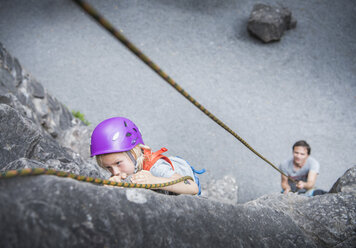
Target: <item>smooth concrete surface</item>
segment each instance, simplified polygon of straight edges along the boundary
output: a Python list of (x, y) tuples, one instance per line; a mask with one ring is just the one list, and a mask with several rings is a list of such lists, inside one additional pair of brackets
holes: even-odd
[[(204, 106), (229, 126), (259, 152), (276, 165), (292, 155), (291, 147), (296, 140), (306, 139), (312, 147), (312, 156), (320, 162), (322, 168), (316, 185), (326, 191), (349, 168), (356, 162), (356, 1), (350, 0), (253, 1), (243, 0), (117, 0), (99, 1), (89, 0), (91, 4), (120, 30), (129, 39)], [(56, 97), (71, 109), (80, 110), (94, 126), (104, 119), (115, 116), (124, 116), (133, 120), (141, 129), (145, 142), (156, 150), (165, 145), (169, 150), (169, 155), (178, 155), (186, 159), (197, 168), (205, 168), (209, 171), (200, 177), (203, 184), (212, 177), (221, 178), (229, 173), (235, 176), (239, 186), (238, 201), (244, 202), (268, 193), (280, 191), (280, 174), (254, 154), (185, 99), (124, 47), (94, 22), (69, 0), (0, 0), (0, 41), (13, 56), (17, 57), (23, 66)], [(246, 30), (247, 20), (254, 4), (260, 2), (275, 5), (281, 4), (290, 9), (298, 22), (296, 29), (287, 31), (280, 42), (265, 44), (249, 36)]]

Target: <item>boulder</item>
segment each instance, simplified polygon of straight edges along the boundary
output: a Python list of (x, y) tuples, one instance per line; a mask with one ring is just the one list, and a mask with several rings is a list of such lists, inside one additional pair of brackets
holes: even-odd
[(266, 43), (268, 42), (280, 40), (285, 31), (292, 28), (296, 28), (296, 21), (292, 18), (292, 14), (287, 8), (281, 7), (275, 7), (263, 4), (255, 4), (249, 18), (247, 28), (250, 33), (254, 36)]

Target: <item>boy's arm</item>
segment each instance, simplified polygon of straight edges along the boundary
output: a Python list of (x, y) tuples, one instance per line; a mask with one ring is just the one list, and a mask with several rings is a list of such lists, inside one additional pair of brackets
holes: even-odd
[[(144, 184), (151, 184), (164, 183), (176, 180), (182, 177), (182, 176), (176, 173), (172, 175), (172, 176), (168, 178), (160, 177), (156, 177), (152, 175), (149, 171), (142, 170), (132, 176), (131, 180), (133, 183)], [(191, 194), (193, 195), (198, 194), (199, 190), (198, 185), (192, 180), (185, 180), (187, 181), (180, 182), (176, 184), (160, 188), (161, 189), (173, 192), (179, 194)]]

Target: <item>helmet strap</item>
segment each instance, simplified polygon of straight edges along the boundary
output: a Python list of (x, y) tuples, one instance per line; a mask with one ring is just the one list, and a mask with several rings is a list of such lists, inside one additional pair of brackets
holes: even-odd
[(137, 162), (134, 158), (130, 151), (128, 151), (126, 152), (129, 157), (132, 161), (134, 165), (135, 169), (134, 173), (136, 173), (138, 169), (137, 166)]

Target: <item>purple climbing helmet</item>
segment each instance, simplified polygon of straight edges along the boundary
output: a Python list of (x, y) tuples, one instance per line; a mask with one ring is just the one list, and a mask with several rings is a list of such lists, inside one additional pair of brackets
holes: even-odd
[(137, 126), (130, 120), (126, 118), (122, 117), (115, 117), (103, 121), (97, 125), (92, 134), (91, 139), (91, 157), (98, 155), (110, 153), (121, 152), (125, 152), (130, 150), (139, 144), (144, 144), (141, 134)]

